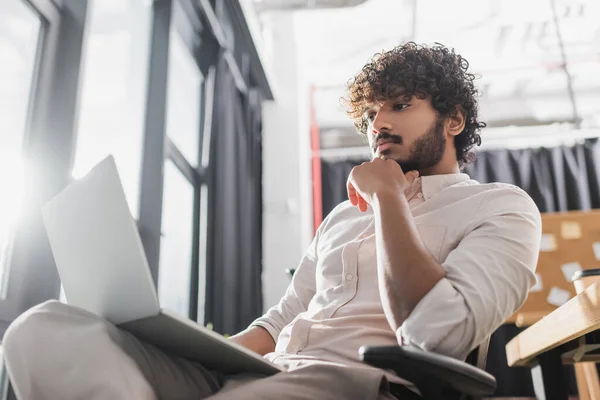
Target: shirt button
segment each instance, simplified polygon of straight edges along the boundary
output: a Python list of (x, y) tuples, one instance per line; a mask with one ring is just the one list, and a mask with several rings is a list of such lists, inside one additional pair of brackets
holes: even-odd
[(353, 279), (353, 275), (351, 274), (347, 274), (346, 276), (346, 280), (351, 281)]
[(418, 193), (418, 195), (416, 195), (420, 198), (423, 198), (423, 194), (422, 193)]

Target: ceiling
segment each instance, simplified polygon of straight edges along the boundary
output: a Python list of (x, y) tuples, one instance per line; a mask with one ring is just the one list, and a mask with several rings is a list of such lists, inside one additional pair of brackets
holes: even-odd
[[(302, 71), (316, 88), (315, 103), (317, 119), (322, 131), (324, 147), (360, 145), (349, 121), (338, 101), (344, 94), (344, 85), (375, 53), (409, 40), (429, 44), (437, 42), (454, 48), (470, 62), (470, 71), (482, 75), (477, 83), (482, 94), (480, 104), (482, 118), (490, 127), (531, 126), (573, 122), (575, 113), (571, 101), (552, 9), (552, 0), (455, 0), (451, 2), (440, 0), (370, 0), (354, 7), (295, 11), (296, 35)], [(575, 100), (577, 115), (582, 121), (581, 127), (600, 127), (600, 0), (555, 0), (555, 7)]]

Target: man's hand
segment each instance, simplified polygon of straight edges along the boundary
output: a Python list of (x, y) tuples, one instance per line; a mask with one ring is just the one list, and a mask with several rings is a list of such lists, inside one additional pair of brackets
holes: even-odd
[(347, 183), (348, 196), (352, 205), (357, 206), (362, 212), (366, 211), (369, 204), (373, 204), (374, 198), (379, 194), (386, 191), (393, 192), (406, 195), (410, 190), (412, 183), (418, 176), (418, 171), (410, 171), (404, 174), (398, 163), (392, 160), (384, 160), (376, 158), (371, 161), (363, 163), (353, 168), (349, 176)]
[(234, 342), (247, 348), (250, 350), (255, 352), (262, 356), (275, 350), (275, 342), (267, 330), (258, 326), (253, 326), (240, 333), (229, 338)]

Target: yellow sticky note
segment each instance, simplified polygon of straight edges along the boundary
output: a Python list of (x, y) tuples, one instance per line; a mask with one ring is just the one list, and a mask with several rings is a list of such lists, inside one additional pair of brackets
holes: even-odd
[(572, 262), (561, 265), (561, 268), (563, 272), (566, 281), (570, 283), (572, 282), (572, 278), (576, 272), (580, 272), (582, 269), (581, 263), (577, 262)]
[(546, 300), (549, 303), (555, 306), (559, 307), (566, 303), (571, 297), (571, 293), (568, 291), (558, 287), (552, 287)]
[(582, 238), (581, 228), (580, 224), (576, 222), (563, 222), (561, 225), (561, 235), (563, 239), (571, 240), (578, 239)]
[(600, 262), (600, 242), (594, 242), (593, 245), (593, 250), (596, 260), (599, 260)]
[(541, 238), (540, 247), (540, 251), (545, 252), (549, 252), (556, 251), (557, 249), (557, 244), (556, 240), (555, 235), (551, 234), (543, 234)]

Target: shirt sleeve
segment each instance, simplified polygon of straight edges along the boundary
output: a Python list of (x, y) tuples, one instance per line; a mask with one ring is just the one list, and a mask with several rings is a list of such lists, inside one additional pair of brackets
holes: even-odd
[(469, 352), (490, 335), (525, 302), (529, 290), (535, 282), (535, 274), (541, 238), (541, 220), (539, 211), (529, 196), (517, 187), (504, 186), (492, 190), (485, 196), (476, 212), (476, 221), (442, 264), (447, 273), (417, 305), (411, 314), (398, 330), (397, 335), (402, 342), (430, 351), (464, 360)]
[(312, 242), (303, 257), (293, 276), (292, 280), (285, 293), (277, 305), (273, 306), (261, 317), (252, 322), (249, 326), (259, 326), (265, 328), (271, 335), (276, 343), (282, 329), (296, 318), (300, 313), (305, 312), (316, 291), (316, 271), (318, 242), (324, 222), (317, 232)]

